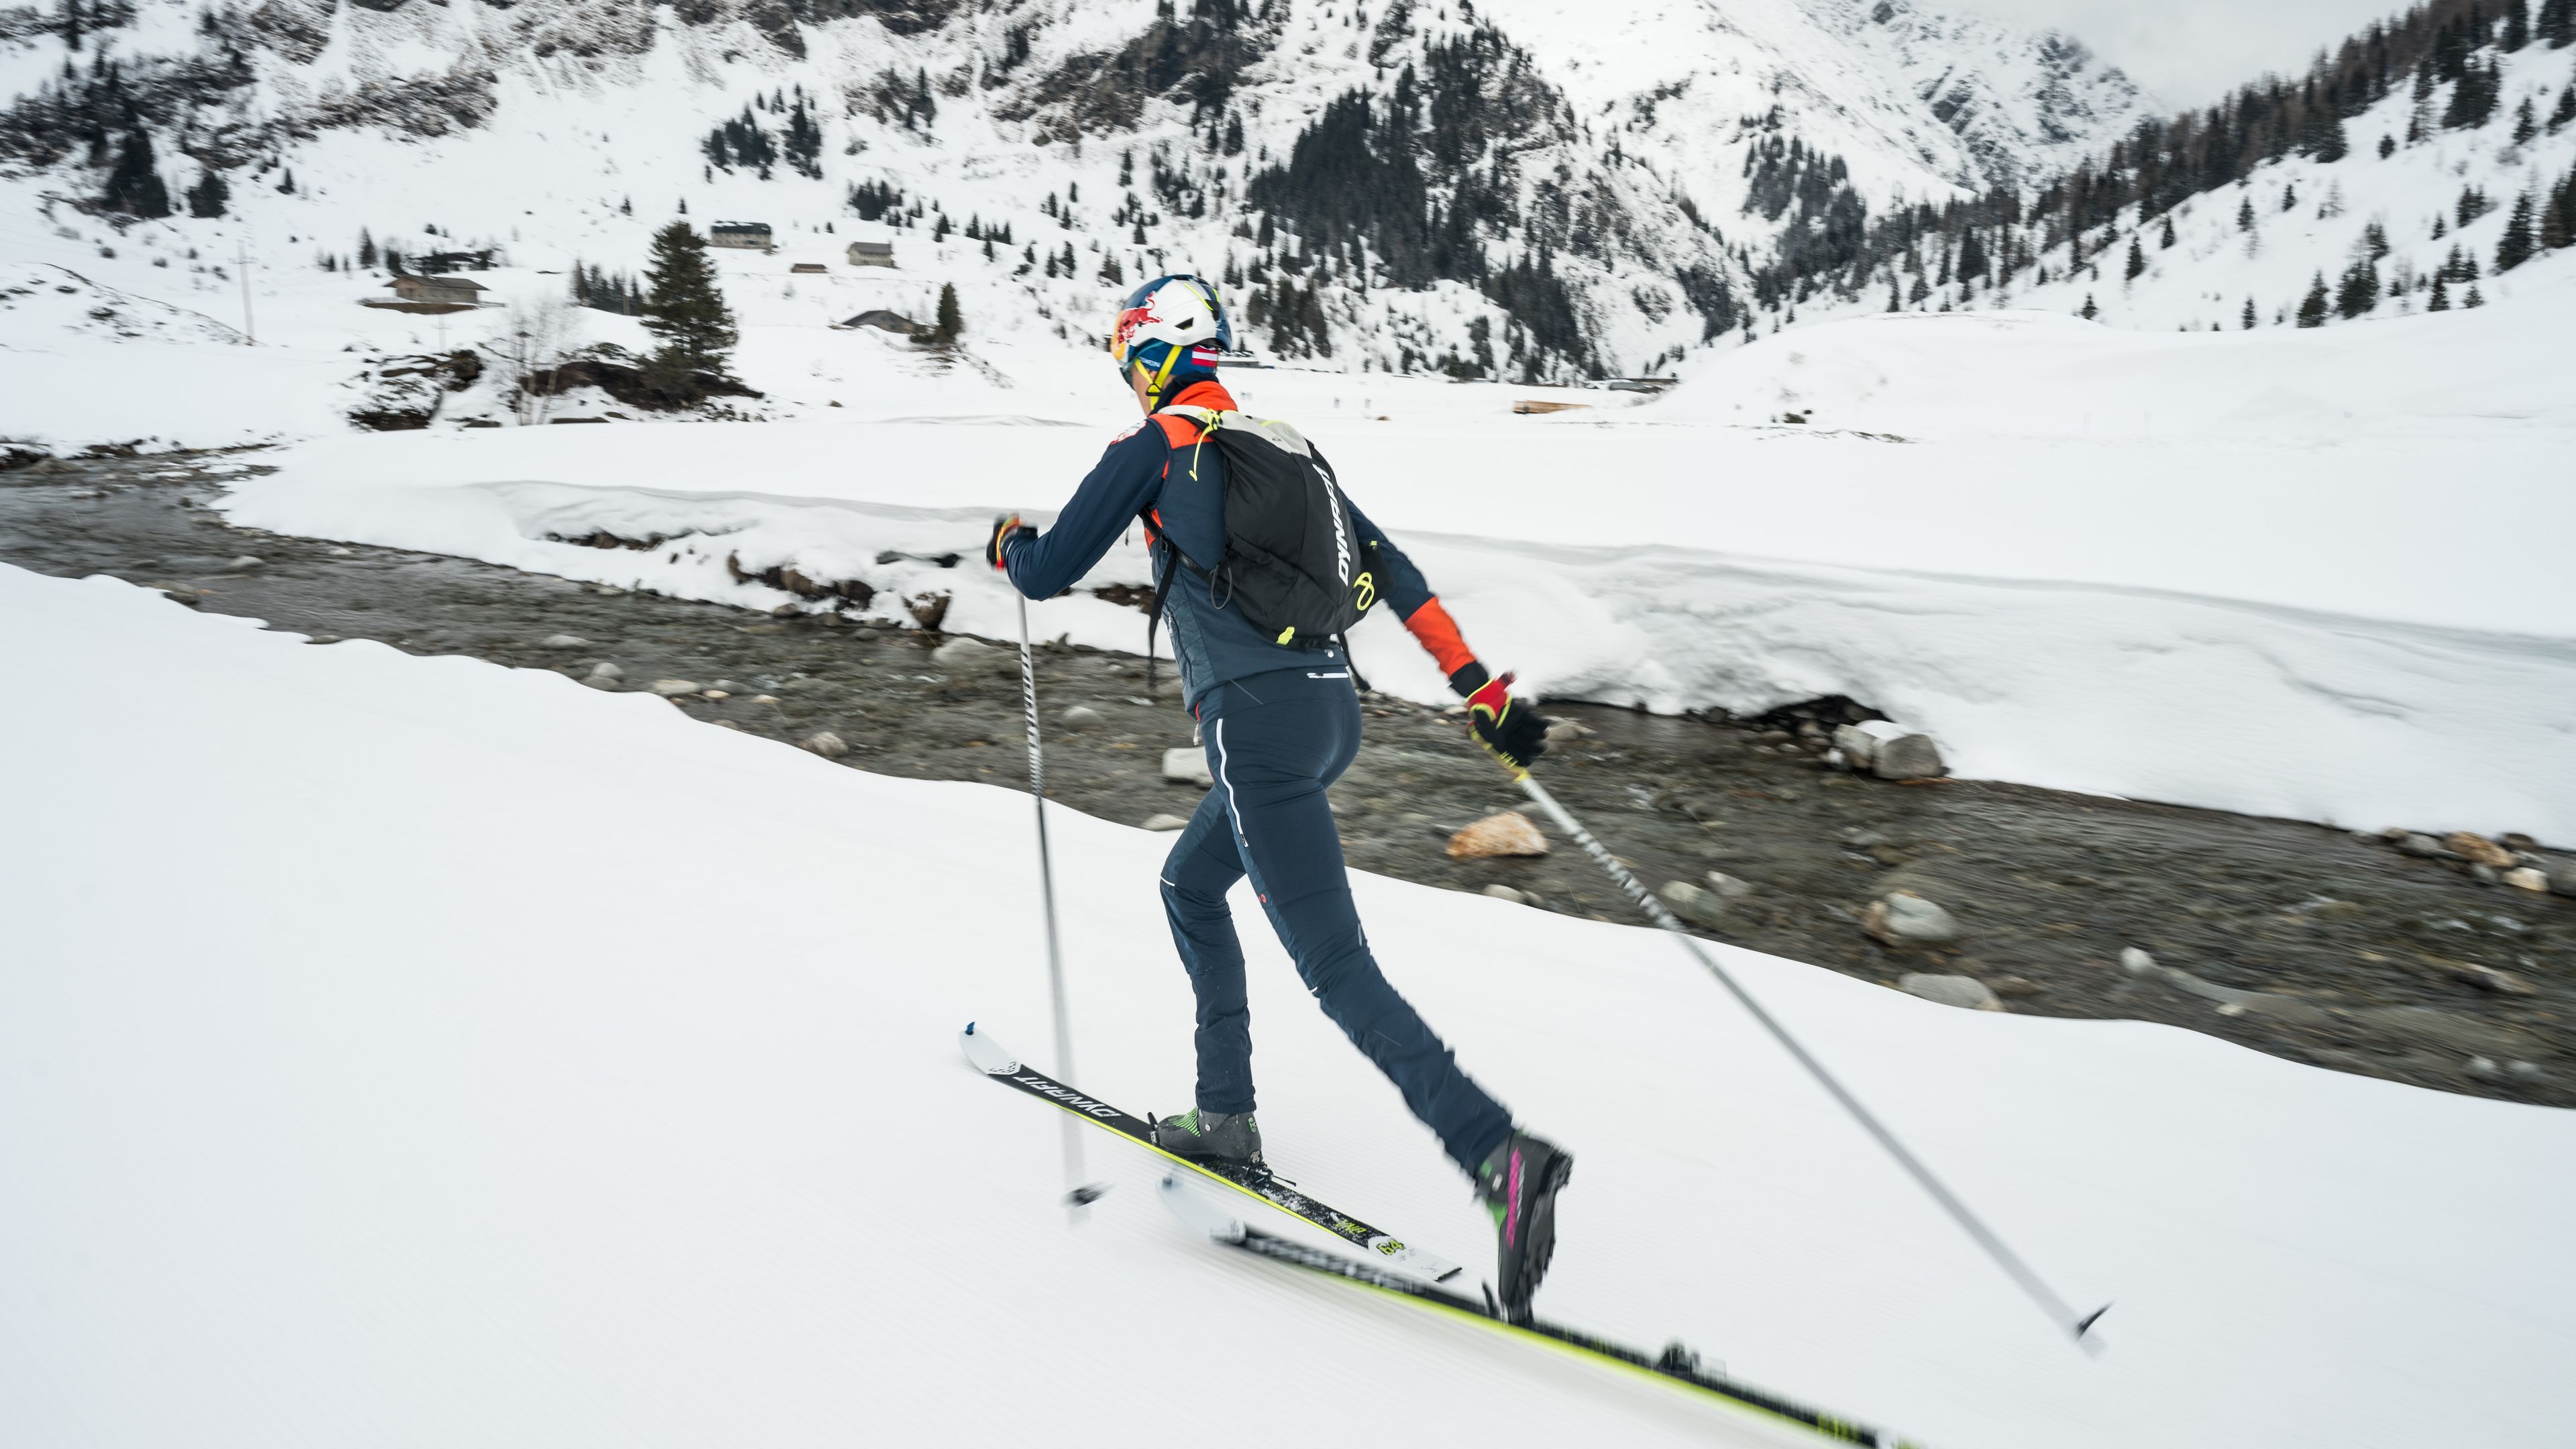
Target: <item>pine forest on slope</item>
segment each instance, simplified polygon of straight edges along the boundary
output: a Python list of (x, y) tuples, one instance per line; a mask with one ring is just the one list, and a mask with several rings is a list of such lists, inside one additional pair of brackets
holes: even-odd
[[(1748, 281), (1793, 236), (1907, 196), (1956, 200), (2052, 174), (2137, 116), (2136, 90), (2066, 39), (1829, 0), (1738, 17), (1696, 5), (1599, 26), (1516, 0), (1361, 7), (1321, 0), (796, 6), (695, 4), (670, 9), (559, 0), (498, 9), (391, 0), (344, 7), (283, 0), (253, 8), (73, 1), (56, 15), (16, 10), (0, 46), (0, 153), (72, 196), (135, 213), (223, 210), (223, 190), (254, 186), (305, 196), (326, 214), (354, 187), (316, 179), (360, 137), (376, 169), (415, 167), (414, 209), (461, 210), (465, 191), (497, 185), (598, 214), (641, 207), (635, 238), (675, 200), (703, 217), (719, 182), (763, 177), (770, 209), (811, 222), (873, 216), (940, 234), (968, 225), (1043, 309), (1088, 318), (1099, 289), (1140, 271), (1191, 264), (1233, 283), (1267, 350), (1335, 365), (1543, 377), (1654, 370), (1745, 321)], [(505, 108), (543, 115), (556, 147), (541, 178), (438, 165), (443, 146), (495, 124)], [(296, 228), (355, 244), (358, 217)], [(449, 224), (450, 251), (508, 244)], [(378, 218), (407, 233), (437, 218)], [(639, 122), (635, 92), (661, 112)]]
[[(2266, 76), (2213, 105), (2165, 119), (2069, 38), (1833, 0), (1740, 14), (1709, 5), (1575, 21), (1531, 0), (1356, 6), (1331, 0), (1201, 0), (1093, 5), (895, 0), (647, 6), (552, 0), (500, 9), (389, 0), (195, 8), (181, 0), (61, 0), (57, 12), (0, 11), (0, 156), (107, 214), (219, 216), (244, 185), (317, 197), (313, 167), (351, 136), (375, 165), (428, 161), (406, 199), (426, 211), (486, 185), (591, 212), (636, 216), (632, 253), (581, 270), (580, 301), (632, 313), (646, 218), (743, 179), (812, 229), (851, 219), (964, 237), (1061, 332), (1090, 329), (1098, 292), (1158, 269), (1200, 267), (1228, 284), (1263, 351), (1334, 368), (1554, 380), (1667, 370), (1697, 346), (1842, 311), (2047, 306), (2143, 327), (2303, 323), (2488, 301), (2478, 281), (2571, 240), (2574, 0), (2432, 0), (2346, 40), (2295, 81)], [(438, 143), (490, 126), (506, 104), (573, 131), (538, 179), (437, 164)], [(2176, 216), (2200, 216), (2209, 253), (2286, 211), (2333, 223), (2362, 189), (2382, 203), (2345, 224), (2271, 232), (2267, 264), (2175, 266)], [(505, 254), (509, 239), (448, 228), (438, 251)], [(2438, 151), (2392, 185), (2363, 179), (2378, 162)], [(686, 112), (630, 131), (638, 91)]]

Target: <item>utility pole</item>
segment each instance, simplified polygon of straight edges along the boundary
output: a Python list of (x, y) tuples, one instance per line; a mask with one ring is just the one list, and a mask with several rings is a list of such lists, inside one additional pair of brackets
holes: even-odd
[(246, 235), (237, 238), (237, 270), (240, 277), (244, 318), (244, 333), (247, 345), (256, 346), (255, 329), (253, 325), (251, 283), (247, 258)]

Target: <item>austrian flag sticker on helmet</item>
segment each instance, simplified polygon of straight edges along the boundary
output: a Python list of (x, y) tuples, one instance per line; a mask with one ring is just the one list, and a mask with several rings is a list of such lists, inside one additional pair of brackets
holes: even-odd
[(1221, 357), (1219, 348), (1213, 344), (1203, 344), (1193, 349), (1189, 365), (1207, 368), (1214, 368), (1220, 365)]

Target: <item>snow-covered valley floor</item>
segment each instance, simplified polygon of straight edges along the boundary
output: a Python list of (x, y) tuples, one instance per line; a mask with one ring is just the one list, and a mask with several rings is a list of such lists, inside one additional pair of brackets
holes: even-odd
[[(0, 646), (50, 705), (14, 713), (1, 868), (12, 926), (0, 1039), (1, 1416), (35, 1443), (953, 1442), (966, 1437), (1116, 1443), (1199, 1433), (1145, 1390), (1167, 1368), (1257, 1402), (1268, 1433), (1373, 1442), (1712, 1442), (1745, 1433), (1727, 1414), (1206, 1249), (1150, 1202), (1151, 1165), (1093, 1143), (1094, 1173), (1120, 1185), (1078, 1231), (1055, 1208), (1056, 1121), (963, 1067), (952, 1034), (969, 1017), (1040, 1053), (1047, 1017), (1024, 795), (870, 776), (559, 677), (352, 643), (317, 649), (118, 584), (0, 572)], [(1823, 971), (1735, 950), (1727, 959), (2072, 1297), (2115, 1300), (2101, 1360), (2068, 1348), (1670, 945), (1651, 935), (1363, 877), (1372, 942), (1475, 1073), (1583, 1156), (1545, 1309), (1572, 1324), (1690, 1342), (1743, 1378), (1949, 1445), (2559, 1443), (2576, 1413), (2562, 1365), (2576, 1346), (2575, 1117), (2313, 1071), (2163, 1027), (1959, 1013)], [(1253, 932), (1264, 1118), (1282, 1168), (1448, 1256), (1475, 1261), (1486, 1231), (1461, 1182)], [(1069, 964), (1085, 1085), (1124, 1105), (1169, 1110), (1187, 1079), (1188, 1004), (1151, 889), (1158, 838), (1059, 811)]]

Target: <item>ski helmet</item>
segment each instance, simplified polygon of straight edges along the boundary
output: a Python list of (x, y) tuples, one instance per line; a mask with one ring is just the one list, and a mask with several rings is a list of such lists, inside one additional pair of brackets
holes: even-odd
[(1143, 375), (1149, 404), (1155, 405), (1194, 382), (1212, 379), (1222, 353), (1233, 346), (1231, 322), (1214, 285), (1189, 274), (1173, 274), (1151, 280), (1130, 293), (1118, 315), (1109, 346), (1123, 376)]

